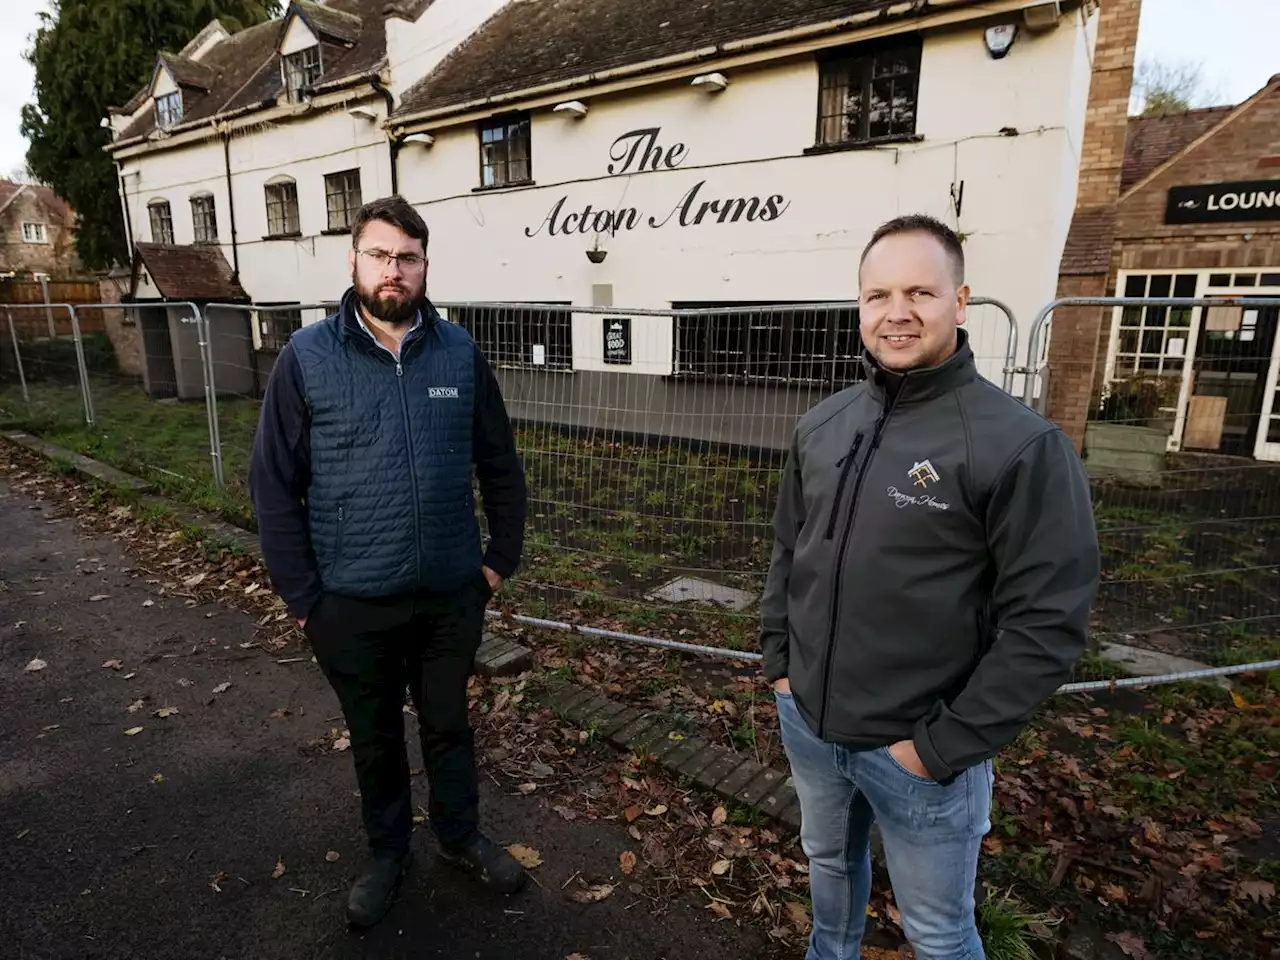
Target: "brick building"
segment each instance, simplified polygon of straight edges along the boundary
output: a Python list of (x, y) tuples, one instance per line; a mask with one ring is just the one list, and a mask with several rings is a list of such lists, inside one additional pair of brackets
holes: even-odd
[[(1230, 295), (1280, 299), (1280, 74), (1243, 104), (1137, 118), (1127, 117), (1140, 0), (1107, 0), (1090, 97), (1076, 213), (1063, 255), (1058, 296), (1199, 297)], [(1053, 315), (1047, 361), (1046, 411), (1087, 451), (1087, 425), (1102, 419), (1151, 427), (1167, 436), (1167, 448), (1280, 460), (1280, 403), (1275, 403), (1280, 362), (1279, 306), (1231, 310), (1149, 307), (1064, 308)]]
[(84, 273), (75, 249), (74, 215), (64, 200), (47, 187), (0, 180), (0, 277), (11, 274), (16, 279), (31, 279), (35, 273), (44, 273), (54, 280), (80, 278)]

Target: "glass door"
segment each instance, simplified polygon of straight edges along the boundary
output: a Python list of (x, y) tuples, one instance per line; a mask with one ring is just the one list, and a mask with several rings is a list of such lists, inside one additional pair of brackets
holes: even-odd
[[(1280, 461), (1280, 337), (1277, 337), (1272, 352), (1263, 400), (1260, 420), (1255, 441), (1254, 454), (1255, 459), (1270, 461)], [(1272, 325), (1276, 323), (1275, 317), (1280, 312), (1280, 308), (1273, 307), (1266, 310), (1272, 315)]]

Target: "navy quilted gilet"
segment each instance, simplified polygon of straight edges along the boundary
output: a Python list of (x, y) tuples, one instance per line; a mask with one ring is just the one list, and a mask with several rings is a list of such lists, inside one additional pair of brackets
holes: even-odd
[(354, 323), (355, 298), (348, 295), (337, 314), (297, 332), (291, 339), (300, 363), (311, 422), (311, 478), (307, 499), (310, 535), (325, 592), (354, 597), (378, 597), (419, 590), (442, 592), (456, 589), (478, 572), (483, 558), (473, 490), (474, 345), (467, 331), (424, 308), (423, 327), (404, 338), (399, 363)]

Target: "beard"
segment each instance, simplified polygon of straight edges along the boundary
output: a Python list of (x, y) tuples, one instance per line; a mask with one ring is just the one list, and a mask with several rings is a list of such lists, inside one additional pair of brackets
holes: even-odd
[(409, 322), (416, 314), (425, 292), (425, 284), (418, 284), (416, 291), (403, 283), (393, 281), (381, 282), (376, 286), (368, 287), (362, 284), (358, 278), (353, 276), (353, 285), (358, 298), (365, 310), (373, 317), (385, 323), (399, 325)]

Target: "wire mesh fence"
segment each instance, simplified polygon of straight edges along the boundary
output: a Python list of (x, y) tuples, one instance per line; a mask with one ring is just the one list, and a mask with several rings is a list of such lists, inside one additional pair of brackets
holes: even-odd
[[(531, 490), (525, 567), (499, 603), (501, 613), (541, 625), (715, 651), (745, 660), (756, 658), (757, 606), (767, 570), (777, 481), (794, 421), (825, 396), (861, 379), (856, 304), (712, 305), (657, 311), (547, 304), (445, 303), (441, 313), (469, 330), (499, 375)], [(1095, 614), (1095, 652), (1132, 660), (1152, 651), (1186, 659), (1165, 661), (1174, 677), (1192, 676), (1197, 662), (1215, 668), (1280, 660), (1280, 465), (1267, 462), (1276, 433), (1275, 301), (1244, 306), (1238, 324), (1198, 306), (1129, 300), (1106, 300), (1107, 316), (1089, 362), (1071, 359), (1069, 327), (1046, 353), (1049, 308), (1033, 329), (1030, 357), (1046, 357), (1051, 376), (1028, 375), (1024, 394), (1079, 438), (1094, 482), (1095, 506), (1105, 573)], [(0, 345), (0, 419), (139, 473), (242, 525), (254, 525), (245, 482), (261, 399), (279, 351), (295, 330), (330, 313), (336, 304), (271, 305), (130, 304), (142, 375), (123, 374), (118, 349), (102, 331), (76, 333), (76, 310), (65, 305), (51, 339), (44, 311), (15, 307)], [(972, 306), (967, 323), (980, 370), (1012, 389), (1017, 326), (999, 303), (984, 300)], [(1111, 676), (1112, 667), (1093, 656), (1080, 668), (1080, 681)], [(1069, 414), (1083, 388), (1084, 415)], [(1241, 399), (1249, 382), (1256, 409)]]
[(1095, 611), (1095, 641), (1113, 657), (1138, 663), (1149, 651), (1164, 655), (1173, 673), (1195, 670), (1194, 662), (1217, 668), (1280, 662), (1280, 404), (1276, 404), (1280, 298), (1133, 297), (1075, 298), (1049, 304), (1033, 324), (1030, 347), (1037, 373), (1027, 377), (1024, 399), (1035, 404), (1077, 441), (1094, 484), (1094, 504), (1104, 562), (1103, 578)]

